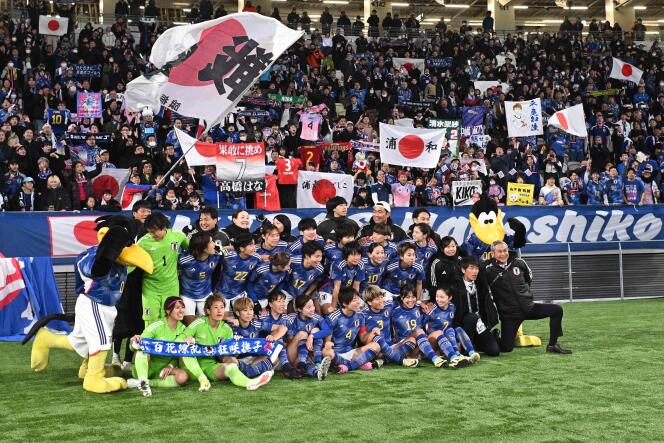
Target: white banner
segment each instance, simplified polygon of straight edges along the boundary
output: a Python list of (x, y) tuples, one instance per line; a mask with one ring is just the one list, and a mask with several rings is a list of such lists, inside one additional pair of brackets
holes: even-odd
[(505, 101), (505, 105), (506, 115), (509, 137), (523, 137), (543, 134), (543, 126), (541, 104), (541, 100), (538, 98), (532, 100), (516, 102)]
[(130, 175), (130, 169), (104, 168), (101, 173), (92, 179), (92, 187), (94, 192), (98, 199), (101, 199), (101, 197), (106, 190), (111, 190), (114, 199), (117, 199), (128, 180)]
[(48, 216), (48, 221), (50, 229), (51, 245), (51, 256), (55, 257), (68, 256), (76, 256), (88, 248), (98, 244), (95, 219), (99, 216), (97, 214), (92, 216)]
[(503, 93), (507, 93), (509, 89), (509, 83), (504, 83), (497, 81), (474, 81), (474, 88), (480, 90), (481, 94), (486, 94), (487, 89), (496, 87), (501, 86)]
[(424, 168), (435, 168), (440, 158), (441, 150), (447, 130), (414, 128), (407, 128), (380, 123), (379, 127), (380, 133), (380, 156), (382, 162), (392, 165), (408, 166)]
[(452, 181), (452, 193), (454, 206), (472, 205), (474, 203), (473, 196), (477, 194), (479, 196), (482, 192), (482, 184), (481, 180), (473, 180), (469, 181)]
[(68, 18), (53, 16), (48, 16), (40, 15), (38, 24), (39, 28), (39, 34), (57, 36), (62, 36), (67, 33), (68, 25)]
[(299, 171), (298, 177), (297, 198), (297, 208), (325, 208), (327, 201), (333, 197), (338, 196), (344, 197), (350, 206), (354, 191), (353, 176), (346, 174), (341, 174), (325, 173), (305, 171)]
[(403, 58), (394, 57), (392, 60), (394, 68), (397, 69), (403, 68), (409, 71), (416, 68), (422, 73), (424, 72), (425, 64), (425, 59), (407, 58)]
[(176, 136), (180, 144), (182, 150), (185, 154), (185, 159), (189, 167), (198, 166), (216, 165), (217, 159), (217, 154), (219, 149), (218, 144), (202, 142), (198, 141), (185, 132), (174, 127)]

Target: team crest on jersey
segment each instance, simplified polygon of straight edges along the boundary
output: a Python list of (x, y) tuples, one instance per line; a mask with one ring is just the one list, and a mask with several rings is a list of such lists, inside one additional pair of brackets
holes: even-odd
[(173, 251), (177, 251), (178, 249), (178, 243), (176, 242), (171, 242), (171, 248)]
[(520, 269), (516, 267), (514, 267), (513, 270), (514, 275), (516, 276), (520, 275)]
[(416, 311), (415, 314), (416, 317), (420, 317), (420, 315), (421, 315), (419, 311)]
[(311, 328), (311, 325), (306, 325), (306, 328), (307, 332), (310, 332)]
[(415, 275), (413, 274), (408, 274), (409, 279), (411, 279), (411, 280), (415, 278)]
[(354, 326), (357, 327), (359, 327), (359, 320), (355, 320), (354, 322)]
[(307, 278), (308, 281), (309, 279), (309, 281), (313, 279), (313, 275), (309, 275)]
[(212, 269), (214, 268), (214, 263), (212, 262), (209, 263), (209, 268)]
[(385, 316), (383, 317), (387, 317), (385, 318), (389, 317), (389, 314), (386, 310), (383, 315)]

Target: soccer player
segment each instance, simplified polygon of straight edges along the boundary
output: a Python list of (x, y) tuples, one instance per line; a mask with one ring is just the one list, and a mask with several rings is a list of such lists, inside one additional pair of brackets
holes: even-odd
[(363, 294), (368, 285), (375, 285), (380, 284), (386, 271), (387, 263), (385, 259), (385, 254), (383, 246), (378, 243), (371, 243), (365, 251), (366, 256), (362, 258), (362, 262), (365, 273), (365, 279), (361, 283), (361, 292)]
[(412, 233), (412, 243), (414, 243), (416, 247), (416, 263), (420, 264), (423, 268), (427, 267), (431, 258), (438, 250), (434, 237), (434, 230), (427, 224), (423, 223), (419, 223), (414, 225)]
[(417, 258), (415, 245), (411, 243), (402, 243), (398, 248), (398, 259), (388, 264), (383, 282), (383, 288), (385, 291), (385, 295), (391, 299), (398, 298), (402, 287), (407, 284), (412, 285), (415, 289), (416, 298), (420, 299), (422, 292), (423, 282), (425, 279), (424, 268), (416, 262)]
[(380, 347), (376, 342), (371, 342), (358, 348), (355, 341), (359, 338), (361, 342), (366, 342), (365, 315), (361, 312), (362, 302), (356, 289), (352, 287), (346, 287), (340, 291), (339, 300), (341, 307), (329, 315), (326, 319), (332, 331), (332, 341), (326, 343), (322, 355), (329, 357), (335, 364), (341, 374), (357, 369), (370, 370), (380, 366), (382, 362), (372, 362), (380, 351)]
[(287, 326), (269, 322), (264, 323), (259, 320), (254, 320), (254, 304), (252, 300), (246, 297), (242, 297), (235, 300), (233, 304), (233, 308), (235, 315), (239, 322), (238, 326), (233, 327), (233, 332), (236, 337), (248, 338), (264, 338), (270, 342), (277, 342), (283, 346), (278, 355), (274, 357), (275, 361), (273, 361), (264, 356), (239, 356), (239, 363), (240, 370), (249, 377), (255, 377), (266, 371), (272, 370), (278, 358), (281, 368), (287, 378), (298, 378), (298, 374), (294, 370), (288, 359), (287, 351), (281, 339), (285, 336), (288, 331)]
[(192, 235), (189, 243), (188, 252), (181, 255), (178, 261), (178, 266), (180, 270), (180, 292), (185, 305), (184, 325), (189, 325), (198, 316), (203, 316), (205, 300), (212, 294), (212, 275), (222, 259), (220, 255), (215, 254), (216, 246), (209, 232), (201, 231)]
[[(255, 390), (268, 383), (273, 375), (273, 371), (266, 371), (256, 378), (252, 379), (246, 377), (239, 369), (237, 359), (233, 357), (222, 357), (222, 363), (218, 362), (214, 357), (183, 357), (183, 361), (187, 369), (200, 383), (199, 391), (206, 392), (211, 388), (210, 380), (224, 380), (229, 379), (234, 385), (251, 390)], [(213, 346), (220, 342), (233, 338), (233, 330), (223, 321), (225, 310), (225, 299), (218, 295), (211, 295), (206, 301), (204, 309), (207, 316), (198, 318), (187, 327), (184, 333), (188, 340), (204, 346)]]
[[(137, 388), (146, 397), (152, 395), (151, 387), (177, 387), (186, 383), (188, 379), (187, 373), (182, 369), (177, 368), (177, 359), (168, 356), (148, 355), (138, 350), (135, 355), (135, 365), (133, 369), (133, 377), (127, 380), (128, 388)], [(186, 338), (184, 334), (185, 327), (182, 321), (185, 315), (185, 304), (181, 297), (168, 297), (163, 305), (166, 317), (151, 324), (139, 335), (132, 337), (131, 341), (134, 346), (138, 346), (142, 338), (154, 339), (175, 342), (184, 342)]]
[(291, 262), (291, 269), (290, 276), (285, 286), (286, 299), (287, 305), (294, 299), (304, 294), (311, 295), (315, 292), (318, 283), (322, 278), (325, 272), (321, 262), (323, 258), (323, 246), (316, 242), (309, 242), (302, 247), (302, 255), (292, 257)]
[(342, 260), (334, 262), (330, 269), (330, 275), (328, 281), (320, 288), (319, 295), (319, 301), (323, 314), (328, 314), (337, 309), (338, 298), (340, 290), (349, 287), (353, 287), (359, 294), (360, 285), (366, 278), (362, 261), (361, 248), (358, 242), (354, 241), (344, 246), (342, 252)]
[[(321, 381), (326, 378), (332, 360), (323, 354), (323, 339), (331, 334), (330, 326), (322, 317), (315, 312), (315, 303), (309, 295), (301, 295), (295, 299), (296, 314), (291, 317), (290, 333), (292, 337), (288, 347), (289, 360), (296, 362), (297, 367), (300, 372)], [(313, 357), (313, 365), (309, 359)]]
[(143, 317), (146, 326), (164, 316), (163, 307), (165, 299), (170, 296), (179, 295), (179, 284), (177, 272), (178, 257), (180, 249), (186, 249), (190, 243), (185, 235), (180, 232), (175, 232), (168, 228), (169, 224), (168, 218), (163, 213), (152, 213), (145, 219), (144, 226), (148, 233), (138, 241), (138, 245), (148, 253), (152, 259), (154, 267), (153, 273), (144, 275), (142, 287), (142, 295)]
[(345, 245), (355, 240), (355, 231), (352, 225), (346, 224), (342, 224), (336, 229), (335, 233), (336, 243), (329, 244), (325, 245), (325, 257), (327, 266), (331, 265), (336, 262), (342, 260), (342, 250)]
[(363, 312), (364, 312), (366, 320), (366, 327), (369, 332), (369, 339), (380, 346), (382, 356), (389, 361), (398, 363), (404, 366), (413, 368), (418, 366), (420, 360), (413, 358), (407, 358), (416, 350), (417, 346), (415, 339), (411, 337), (407, 337), (403, 342), (392, 344), (391, 317), (394, 305), (391, 300), (385, 301), (384, 295), (378, 286), (369, 285), (364, 293), (364, 299), (367, 305)]
[(226, 305), (227, 311), (231, 309), (232, 304), (235, 299), (248, 296), (247, 291), (247, 285), (248, 277), (255, 268), (263, 263), (261, 257), (255, 254), (256, 248), (253, 238), (250, 234), (243, 233), (235, 237), (232, 244), (234, 250), (222, 250), (223, 259), (222, 263), (223, 267), (222, 273), (216, 287), (215, 292), (219, 292), (223, 294), (226, 301)]
[(305, 244), (309, 242), (316, 242), (323, 246), (324, 246), (324, 239), (317, 234), (317, 226), (316, 221), (312, 218), (303, 218), (298, 224), (298, 228), (300, 235), (297, 240), (290, 244), (287, 251), (291, 257), (297, 255), (302, 255), (302, 249)]
[(383, 247), (386, 263), (389, 263), (393, 258), (397, 256), (397, 245), (389, 240), (392, 235), (392, 231), (390, 225), (384, 224), (375, 224), (372, 229), (372, 233), (368, 240), (371, 240), (363, 246), (363, 252), (366, 257), (367, 255), (367, 250), (372, 243), (377, 243)]
[(392, 313), (392, 321), (395, 335), (394, 339), (399, 343), (409, 338), (414, 338), (420, 350), (437, 368), (445, 366), (447, 362), (444, 358), (436, 354), (430, 344), (426, 334), (423, 329), (423, 322), (424, 316), (419, 306), (416, 305), (417, 299), (415, 289), (412, 285), (407, 283), (402, 286), (400, 296), (401, 306), (396, 307)]
[(258, 245), (256, 253), (265, 261), (269, 261), (271, 255), (280, 252), (285, 252), (288, 247), (288, 243), (280, 239), (280, 234), (278, 228), (273, 224), (267, 221), (263, 223), (260, 229), (260, 235), (263, 241)]
[(268, 307), (268, 298), (271, 293), (280, 291), (288, 276), (290, 261), (288, 254), (284, 252), (278, 252), (269, 257), (269, 263), (263, 263), (254, 268), (249, 277), (247, 288), (247, 292), (250, 298), (255, 302), (260, 304), (263, 311)]
[[(480, 356), (474, 349), (472, 342), (462, 327), (452, 327), (454, 318), (455, 306), (451, 303), (452, 295), (451, 289), (437, 288), (435, 294), (435, 305), (432, 311), (426, 316), (425, 323), (425, 328), (428, 334), (428, 339), (432, 346), (438, 346), (440, 350), (449, 362), (449, 367), (456, 368), (466, 367), (470, 363), (476, 363), (480, 360)], [(460, 342), (468, 355), (468, 360), (461, 354), (458, 342)]]

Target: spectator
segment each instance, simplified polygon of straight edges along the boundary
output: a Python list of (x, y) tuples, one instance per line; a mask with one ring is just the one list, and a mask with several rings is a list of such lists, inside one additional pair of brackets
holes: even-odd
[(539, 196), (539, 204), (543, 206), (555, 206), (553, 205), (563, 206), (564, 202), (562, 198), (562, 194), (560, 188), (556, 184), (556, 179), (554, 175), (549, 175), (546, 179), (545, 185), (540, 189)]
[(47, 187), (42, 195), (39, 196), (37, 206), (38, 210), (45, 211), (71, 211), (72, 207), (70, 198), (66, 190), (62, 186), (60, 179), (57, 175), (51, 175), (47, 181)]
[(323, 12), (322, 12), (319, 20), (321, 24), (322, 29), (322, 33), (325, 35), (329, 35), (333, 21), (333, 18), (330, 12), (328, 7), (325, 7)]
[(403, 229), (394, 223), (390, 217), (391, 207), (388, 202), (380, 201), (373, 206), (373, 214), (368, 224), (365, 224), (360, 231), (360, 238), (366, 238), (370, 237), (373, 231), (373, 225), (382, 224), (389, 226), (391, 228), (392, 236), (391, 240), (395, 242), (399, 242), (403, 240), (407, 237)]
[(487, 32), (492, 33), (494, 28), (494, 19), (493, 19), (491, 11), (487, 11), (485, 16), (482, 22), (482, 27), (485, 32)]

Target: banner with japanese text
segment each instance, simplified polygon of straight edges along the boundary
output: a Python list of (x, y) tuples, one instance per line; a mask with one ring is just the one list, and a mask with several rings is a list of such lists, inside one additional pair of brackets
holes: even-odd
[(456, 119), (444, 119), (432, 118), (428, 120), (428, 128), (435, 129), (441, 129), (445, 131), (445, 135), (441, 149), (443, 154), (445, 154), (446, 149), (452, 157), (456, 157), (459, 151), (460, 121)]
[(256, 192), (265, 190), (265, 154), (264, 143), (260, 142), (256, 143), (219, 143), (216, 159), (216, 170), (220, 188), (223, 191), (236, 192)]
[(534, 184), (522, 184), (509, 182), (507, 186), (507, 195), (506, 204), (509, 206), (533, 206), (534, 190)]
[(380, 135), (380, 156), (382, 162), (392, 165), (396, 165), (427, 168), (435, 168), (440, 158), (442, 146), (446, 131), (434, 129), (408, 128), (380, 123), (379, 127)]
[(541, 100), (538, 98), (533, 100), (513, 102), (506, 101), (505, 104), (506, 117), (509, 137), (524, 137), (543, 134), (543, 128)]

